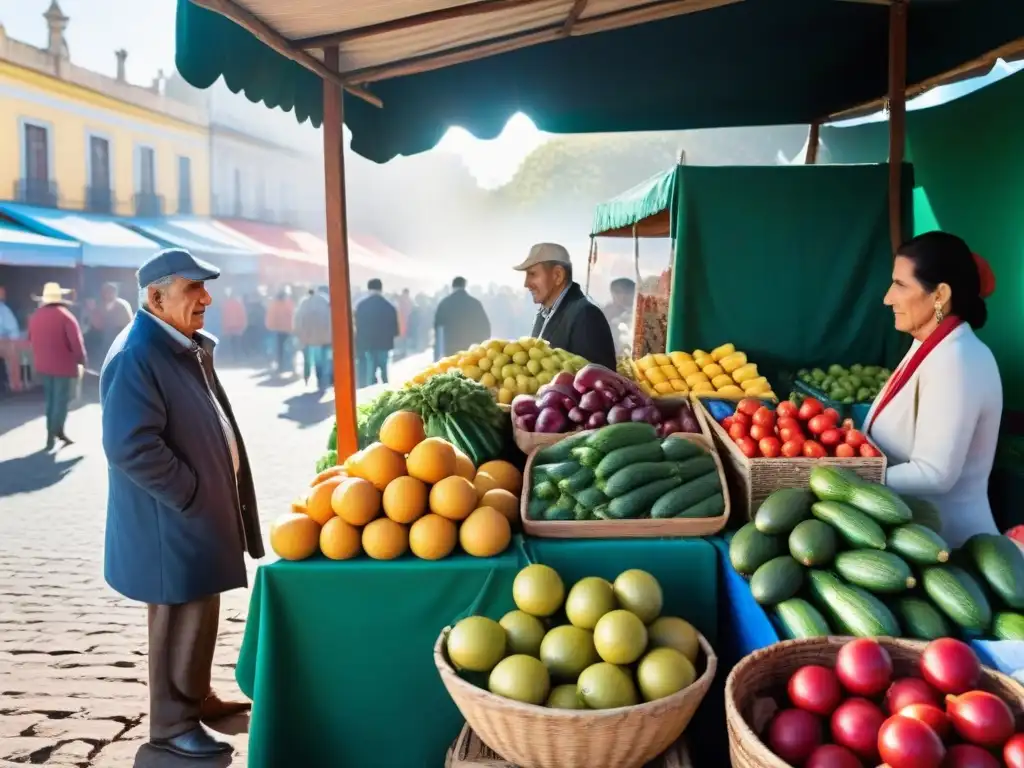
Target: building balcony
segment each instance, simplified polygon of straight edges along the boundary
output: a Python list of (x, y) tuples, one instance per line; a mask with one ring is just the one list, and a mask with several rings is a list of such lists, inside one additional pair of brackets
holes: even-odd
[(86, 186), (85, 191), (85, 210), (90, 213), (111, 214), (114, 212), (115, 204), (113, 190), (107, 187)]
[(159, 217), (164, 215), (164, 200), (163, 196), (155, 193), (147, 192), (138, 192), (133, 195), (134, 211), (136, 216), (143, 217)]
[(16, 181), (14, 187), (14, 198), (17, 202), (35, 206), (57, 208), (59, 196), (57, 184), (52, 181), (40, 179), (23, 178)]

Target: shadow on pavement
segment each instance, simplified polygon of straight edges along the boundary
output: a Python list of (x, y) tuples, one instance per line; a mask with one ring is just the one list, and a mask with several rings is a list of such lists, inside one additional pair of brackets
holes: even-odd
[(296, 373), (290, 373), (283, 376), (274, 371), (263, 372), (265, 377), (257, 382), (257, 386), (264, 387), (284, 387), (295, 383), (298, 377)]
[(62, 459), (59, 453), (49, 453), (42, 449), (33, 454), (0, 462), (0, 498), (20, 493), (29, 493), (55, 485), (79, 462), (84, 458), (81, 454)]
[(302, 427), (310, 427), (321, 423), (333, 415), (335, 409), (333, 400), (322, 400), (324, 393), (316, 392), (306, 392), (290, 397), (284, 401), (287, 410), (279, 414), (279, 418), (295, 422)]
[[(0, 436), (44, 415), (44, 401), (41, 388), (37, 387), (26, 392), (7, 395), (0, 398)], [(85, 406), (99, 402), (98, 387), (90, 382), (88, 377), (84, 383), (81, 397), (72, 402), (69, 410), (73, 411)], [(45, 437), (45, 428), (41, 428), (44, 439)]]

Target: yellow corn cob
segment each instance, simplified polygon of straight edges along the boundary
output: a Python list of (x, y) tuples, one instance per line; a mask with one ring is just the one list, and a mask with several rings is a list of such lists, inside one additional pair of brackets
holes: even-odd
[(685, 361), (678, 365), (677, 368), (680, 373), (684, 378), (690, 375), (700, 372), (699, 366), (691, 360), (692, 361)]
[(629, 362), (633, 372), (633, 378), (638, 382), (642, 382), (645, 377), (643, 371), (639, 366), (637, 360), (631, 359)]
[(693, 385), (691, 389), (692, 393), (714, 393), (715, 391), (710, 382), (705, 380), (706, 381), (700, 381)]
[(726, 372), (730, 374), (740, 367), (747, 363), (747, 358), (745, 352), (736, 352), (719, 360), (718, 362)]
[(770, 385), (764, 385), (744, 390), (747, 396), (759, 398), (766, 396), (765, 394), (772, 391)]
[(743, 381), (740, 385), (744, 391), (750, 391), (754, 389), (761, 389), (766, 391), (772, 389), (767, 379), (760, 375), (759, 377)]
[(658, 366), (671, 365), (671, 360), (669, 356), (662, 353), (658, 353), (653, 355), (655, 362)]
[(735, 381), (739, 384), (750, 379), (757, 378), (759, 375), (756, 364), (748, 363), (733, 371), (732, 376)]
[(683, 378), (674, 365), (670, 364), (659, 366), (659, 370), (663, 372), (669, 381)]
[(727, 374), (722, 373), (712, 378), (712, 384), (716, 389), (720, 389), (724, 387), (734, 385), (733, 379)]
[(685, 382), (692, 390), (696, 390), (696, 385), (699, 383), (707, 383), (710, 387), (710, 379), (702, 372), (697, 372), (685, 377)]
[(716, 394), (724, 398), (742, 398), (745, 393), (737, 386), (734, 384), (718, 389)]
[(663, 382), (668, 379), (660, 367), (652, 367), (645, 372), (646, 378), (652, 385)]
[(703, 371), (711, 380), (715, 377), (724, 373), (724, 371), (721, 366), (715, 363), (713, 363), (703, 367)]
[(670, 394), (674, 392), (673, 384), (669, 381), (666, 381), (655, 384), (654, 387), (655, 391), (660, 394)]
[(681, 363), (693, 361), (691, 355), (685, 352), (671, 352), (669, 355), (672, 362), (678, 369)]
[(715, 361), (719, 361), (723, 358), (732, 354), (736, 351), (735, 346), (731, 343), (726, 343), (712, 350), (711, 355)]
[(679, 379), (670, 381), (674, 391), (678, 393), (687, 393), (689, 390), (689, 388), (685, 381)]
[(651, 384), (646, 381), (640, 381), (639, 385), (642, 391), (646, 394), (652, 396), (656, 394), (654, 389)]
[(691, 355), (694, 360), (701, 357), (707, 357), (710, 355), (705, 351), (700, 349), (696, 349)]

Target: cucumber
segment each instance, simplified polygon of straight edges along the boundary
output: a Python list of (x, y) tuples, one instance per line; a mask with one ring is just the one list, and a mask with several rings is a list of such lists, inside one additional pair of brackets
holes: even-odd
[(978, 534), (967, 540), (965, 547), (977, 571), (995, 594), (1005, 605), (1014, 610), (1024, 610), (1024, 555), (1015, 543), (1005, 536), (994, 534)]
[(911, 522), (913, 518), (912, 512), (906, 504), (896, 493), (882, 485), (862, 483), (851, 488), (846, 502), (863, 512), (883, 525), (901, 525)]
[(950, 565), (928, 567), (923, 571), (922, 582), (925, 592), (932, 601), (946, 616), (963, 629), (982, 632), (987, 630), (992, 620), (991, 607), (981, 587), (964, 569)]
[(853, 488), (859, 485), (864, 481), (852, 471), (837, 467), (818, 464), (812, 468), (809, 479), (809, 488), (820, 501), (831, 501), (847, 503)]
[(832, 526), (849, 545), (855, 548), (866, 548), (882, 550), (886, 549), (886, 536), (879, 524), (862, 512), (844, 503), (831, 501), (820, 501), (813, 504), (811, 510), (814, 517)]
[(819, 611), (807, 601), (799, 598), (792, 598), (778, 604), (775, 609), (775, 614), (783, 630), (783, 634), (786, 639), (799, 639), (828, 636), (831, 632), (828, 623)]
[(811, 507), (815, 497), (805, 489), (786, 488), (775, 491), (764, 500), (755, 513), (754, 522), (760, 532), (769, 535), (785, 535), (790, 533), (798, 523), (811, 517)]
[(994, 637), (1001, 640), (1005, 640), (1024, 641), (1024, 616), (1016, 613), (1008, 612), (1001, 612), (994, 615), (993, 619), (991, 632)]
[(558, 482), (558, 489), (563, 493), (574, 497), (576, 493), (592, 486), (594, 481), (594, 475), (592, 470), (584, 466), (581, 466), (575, 473), (568, 477), (563, 479)]
[(546, 512), (549, 505), (547, 500), (533, 496), (528, 504), (527, 511), (527, 517), (532, 520), (537, 520), (546, 519)]
[(811, 519), (800, 522), (791, 532), (788, 539), (789, 550), (792, 557), (806, 567), (819, 567), (828, 565), (834, 559), (837, 548), (837, 537), (834, 529), (829, 525), (819, 520)]
[(667, 462), (676, 468), (681, 481), (685, 483), (704, 476), (710, 473), (714, 473), (717, 477), (717, 466), (713, 458), (708, 453), (703, 455), (684, 460), (680, 462)]
[(671, 462), (646, 462), (632, 465), (619, 470), (606, 481), (599, 481), (596, 485), (610, 498), (621, 496), (633, 490), (658, 480), (664, 480), (673, 478), (680, 482), (678, 467)]
[[(718, 516), (724, 511), (724, 497), (721, 492), (721, 480), (716, 470), (689, 481), (670, 491), (657, 500), (651, 509), (650, 516), (654, 518)], [(711, 515), (706, 514), (706, 510), (714, 510), (718, 505), (712, 504), (694, 512), (689, 511), (715, 495), (722, 496), (721, 510)]]
[(933, 565), (947, 562), (949, 558), (949, 546), (935, 531), (923, 525), (916, 523), (910, 523), (898, 527), (890, 531), (887, 541), (887, 549), (892, 551), (911, 562), (920, 565)]
[(905, 637), (914, 639), (930, 641), (942, 637), (950, 637), (953, 633), (952, 629), (940, 611), (929, 601), (916, 597), (901, 597), (895, 601), (894, 608), (898, 616)]
[[(697, 504), (688, 507), (675, 515), (676, 518), (711, 518), (721, 516), (725, 511), (725, 502), (724, 495), (720, 490)], [(656, 517), (654, 516), (652, 507), (652, 517)]]
[(652, 442), (647, 442), (636, 445), (616, 449), (605, 455), (595, 468), (595, 475), (600, 480), (606, 480), (619, 470), (636, 463), (662, 461), (665, 457), (660, 444)]
[(558, 486), (554, 483), (550, 481), (544, 481), (534, 486), (532, 493), (533, 498), (535, 498), (546, 501), (556, 501), (560, 494)]
[(750, 583), (751, 592), (755, 600), (762, 605), (774, 605), (794, 597), (802, 587), (804, 579), (804, 569), (798, 562), (788, 555), (783, 555), (769, 561), (758, 568), (751, 578)]
[(658, 439), (655, 427), (648, 423), (642, 422), (625, 422), (603, 427), (592, 432), (586, 440), (586, 445), (607, 454), (618, 448), (641, 444), (647, 442), (656, 442)]
[(545, 514), (545, 520), (552, 521), (557, 521), (574, 520), (575, 516), (574, 512), (576, 503), (571, 497), (563, 495), (554, 503), (549, 506)]
[(582, 504), (590, 510), (607, 503), (608, 499), (606, 495), (593, 485), (580, 491), (575, 494), (575, 498), (578, 504)]
[(589, 431), (582, 431), (568, 436), (551, 445), (545, 446), (534, 454), (533, 466), (541, 465), (556, 464), (570, 460), (572, 449), (585, 442), (593, 433)]
[(597, 467), (604, 457), (602, 453), (593, 448), (584, 445), (578, 446), (570, 451), (571, 460), (574, 460), (582, 466), (592, 469)]
[(592, 514), (595, 519), (605, 520), (609, 520), (614, 519), (610, 517), (608, 510), (608, 505), (604, 504), (597, 507), (592, 510)]
[(673, 477), (654, 481), (635, 489), (625, 494), (612, 499), (607, 506), (607, 512), (610, 518), (617, 519), (637, 518), (646, 516), (654, 503), (666, 493), (678, 486), (680, 482), (678, 478)]
[(578, 521), (584, 521), (591, 518), (591, 513), (589, 508), (577, 502), (573, 510), (574, 519)]
[(917, 585), (909, 566), (898, 556), (892, 553), (874, 550), (856, 550), (839, 553), (835, 558), (834, 568), (845, 581), (874, 593), (887, 594), (902, 592)]
[(695, 442), (681, 437), (667, 437), (660, 443), (665, 459), (671, 461), (681, 461), (698, 456), (707, 454), (707, 450)]
[(756, 526), (751, 522), (741, 527), (732, 538), (729, 545), (729, 559), (733, 567), (738, 573), (749, 577), (762, 565), (772, 559), (784, 553), (783, 540), (777, 537), (766, 535), (757, 530)]
[(926, 500), (904, 495), (900, 497), (911, 510), (913, 522), (920, 524), (940, 534), (942, 531), (941, 519), (940, 514), (935, 506)]
[(580, 470), (580, 465), (573, 461), (567, 461), (556, 464), (548, 465), (545, 469), (550, 482), (557, 483), (565, 479), (570, 477)]
[(834, 622), (829, 624), (844, 633), (860, 637), (872, 637), (881, 636), (900, 637), (899, 625), (895, 617), (885, 604), (868, 592), (844, 583), (830, 573), (819, 570), (811, 570), (808, 574), (808, 580), (813, 596), (827, 610)]

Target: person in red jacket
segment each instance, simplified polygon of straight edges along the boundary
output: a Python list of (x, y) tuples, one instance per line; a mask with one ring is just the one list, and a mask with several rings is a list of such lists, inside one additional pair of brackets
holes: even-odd
[(57, 439), (67, 446), (73, 442), (65, 433), (65, 424), (74, 387), (80, 376), (86, 359), (83, 337), (78, 321), (66, 306), (66, 297), (70, 290), (62, 288), (57, 282), (45, 283), (41, 296), (33, 298), (42, 304), (29, 319), (28, 333), (33, 353), (33, 367), (36, 375), (41, 378), (44, 392), (47, 433), (46, 450), (53, 450)]

